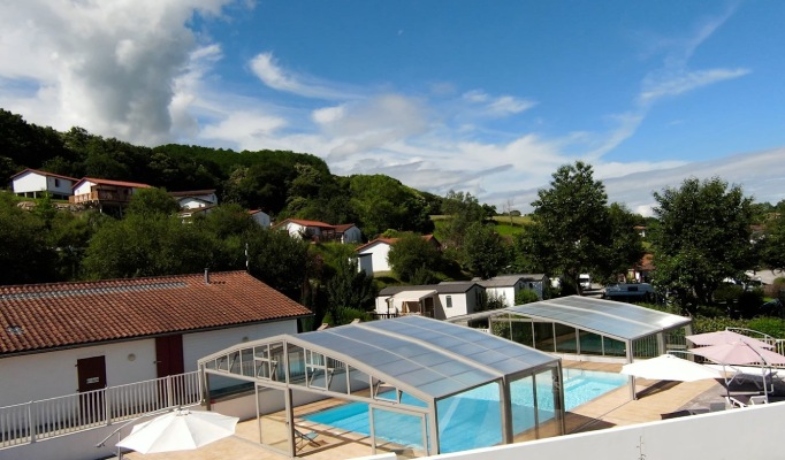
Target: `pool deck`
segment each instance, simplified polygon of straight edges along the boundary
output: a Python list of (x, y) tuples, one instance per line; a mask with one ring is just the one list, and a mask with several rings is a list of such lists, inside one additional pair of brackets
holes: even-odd
[[(711, 380), (676, 383), (637, 379), (635, 385), (640, 399), (631, 400), (629, 385), (624, 386), (590, 402), (580, 406), (567, 413), (565, 423), (568, 433), (575, 433), (660, 420), (663, 415), (698, 406), (708, 406), (709, 402), (723, 401), (724, 387), (718, 382)], [(296, 427), (301, 433), (316, 433), (313, 443), (299, 442), (302, 447), (299, 456), (314, 460), (334, 460), (368, 456), (372, 454), (369, 437), (311, 423), (296, 417), (337, 405), (345, 401), (330, 399), (295, 408)], [(236, 460), (281, 460), (289, 457), (268, 450), (259, 444), (259, 426), (257, 420), (253, 419), (238, 424), (235, 435), (194, 451), (142, 455), (135, 452), (126, 453), (123, 458), (134, 460), (221, 460), (229, 458)], [(266, 442), (286, 446), (286, 428), (284, 413), (280, 412), (264, 418), (263, 431)], [(566, 367), (619, 373), (622, 364), (587, 362), (563, 361)], [(399, 458), (412, 458), (413, 452), (401, 451), (392, 445), (385, 450), (397, 452)], [(383, 453), (385, 449), (376, 448), (378, 453)]]

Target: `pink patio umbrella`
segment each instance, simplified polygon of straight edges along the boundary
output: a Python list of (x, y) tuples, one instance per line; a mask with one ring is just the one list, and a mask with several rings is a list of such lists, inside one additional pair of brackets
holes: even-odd
[(733, 342), (695, 348), (690, 350), (695, 354), (709, 359), (723, 365), (741, 365), (757, 363), (761, 363), (765, 365), (761, 367), (763, 382), (764, 394), (768, 397), (768, 392), (766, 382), (766, 369), (774, 364), (785, 365), (785, 356), (779, 354), (765, 348), (757, 346), (753, 339), (746, 338)]
[(710, 346), (742, 341), (761, 348), (772, 349), (773, 346), (760, 340), (745, 336), (735, 332), (726, 330), (687, 336), (686, 339), (698, 346)]

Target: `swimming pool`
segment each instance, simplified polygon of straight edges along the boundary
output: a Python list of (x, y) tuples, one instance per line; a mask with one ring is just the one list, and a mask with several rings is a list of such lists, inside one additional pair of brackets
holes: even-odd
[[(441, 451), (447, 453), (494, 445), (501, 442), (501, 420), (498, 401), (498, 385), (489, 384), (438, 402), (438, 411)], [(570, 410), (624, 385), (628, 380), (626, 376), (612, 373), (564, 368), (563, 372), (564, 380), (565, 410)], [(375, 409), (374, 421), (376, 438), (402, 445), (422, 448), (422, 422), (419, 416)], [(352, 402), (304, 416), (305, 420), (370, 436), (368, 403)], [(535, 424), (534, 392), (530, 381), (518, 381), (511, 384), (513, 431), (517, 434), (532, 428)], [(554, 404), (549, 381), (536, 385), (540, 424), (554, 417)], [(401, 400), (410, 405), (426, 406), (423, 402), (404, 393)]]

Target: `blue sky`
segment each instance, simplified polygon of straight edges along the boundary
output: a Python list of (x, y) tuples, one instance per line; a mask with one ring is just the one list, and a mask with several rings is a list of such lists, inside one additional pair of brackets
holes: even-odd
[(476, 1), (352, 1), (134, 0), (99, 1), (34, 0), (0, 3), (0, 107), (23, 114), (27, 120), (65, 130), (77, 124), (94, 133), (152, 146), (172, 142), (255, 150), (267, 148), (312, 153), (324, 158), (336, 175), (386, 173), (411, 186), (442, 195), (451, 189), (471, 192), (485, 202), (527, 211), (537, 189), (545, 186), (558, 166), (578, 160), (589, 161), (606, 184), (610, 199), (626, 203), (631, 210), (648, 213), (653, 202), (651, 192), (679, 185), (683, 178), (720, 176), (763, 201), (785, 200), (785, 62), (783, 58), (785, 2)]

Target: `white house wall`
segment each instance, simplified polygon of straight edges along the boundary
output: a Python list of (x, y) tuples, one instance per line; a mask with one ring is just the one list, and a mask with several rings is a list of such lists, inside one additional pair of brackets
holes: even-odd
[[(155, 347), (155, 339), (144, 339), (134, 341), (85, 347), (5, 358), (0, 360), (0, 406), (8, 405), (66, 395), (75, 393), (78, 389), (77, 360), (98, 356), (105, 356), (107, 384), (113, 386), (157, 378)], [(129, 360), (130, 354), (134, 354), (134, 360)]]
[(344, 237), (343, 242), (346, 243), (357, 243), (361, 242), (362, 236), (360, 229), (356, 227), (351, 227), (343, 233)]
[[(380, 243), (361, 252), (363, 254), (370, 254), (370, 265), (372, 269), (371, 273), (375, 273), (391, 271), (391, 267), (388, 261), (388, 257), (391, 246), (385, 243)], [(367, 256), (360, 258), (365, 260), (369, 257)]]
[(80, 195), (87, 194), (91, 192), (91, 186), (92, 188), (95, 184), (89, 181), (86, 181), (81, 183), (78, 187), (73, 190), (73, 194), (76, 195)]
[(186, 209), (196, 209), (205, 207), (209, 204), (203, 200), (189, 197), (178, 200), (178, 202), (181, 208)]
[(515, 298), (515, 287), (487, 287), (486, 290), (488, 299), (499, 298), (503, 299), (505, 307), (514, 306)]
[(46, 177), (47, 187), (47, 191), (61, 195), (70, 196), (72, 193), (72, 187), (74, 182), (66, 179), (48, 176)]
[(13, 187), (14, 193), (24, 193), (37, 192), (46, 190), (46, 178), (41, 175), (33, 173), (28, 173), (13, 179)]

